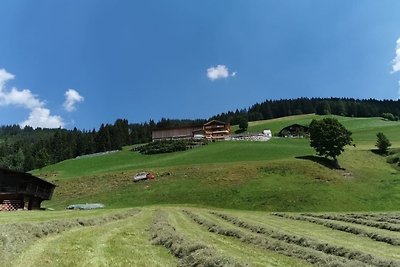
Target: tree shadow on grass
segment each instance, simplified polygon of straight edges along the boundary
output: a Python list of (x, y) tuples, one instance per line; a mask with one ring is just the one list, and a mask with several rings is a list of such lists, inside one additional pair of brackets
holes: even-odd
[(377, 155), (383, 156), (387, 156), (389, 155), (389, 151), (385, 152), (383, 152), (378, 149), (371, 149), (371, 152)]
[(296, 159), (310, 160), (330, 169), (340, 169), (340, 167), (338, 167), (337, 163), (330, 159), (325, 157), (316, 156), (312, 155), (308, 155), (306, 156), (297, 156)]

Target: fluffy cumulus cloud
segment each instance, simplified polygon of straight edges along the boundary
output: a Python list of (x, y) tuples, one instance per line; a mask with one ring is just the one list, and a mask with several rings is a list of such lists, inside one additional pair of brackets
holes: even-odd
[(76, 90), (72, 89), (68, 89), (65, 94), (65, 97), (66, 99), (63, 105), (66, 111), (71, 112), (75, 110), (76, 109), (75, 104), (84, 101), (84, 97), (81, 96)]
[(31, 110), (28, 119), (19, 124), (23, 127), (27, 125), (31, 126), (35, 128), (37, 127), (48, 128), (54, 128), (63, 127), (64, 123), (63, 124), (63, 119), (59, 116), (50, 115), (50, 110), (46, 108), (40, 107), (36, 107)]
[[(398, 38), (396, 44), (396, 48), (395, 55), (396, 53), (395, 57), (392, 62), (392, 73), (400, 72), (400, 38)], [(400, 81), (399, 81), (398, 97), (400, 100)]]
[(235, 77), (237, 73), (238, 72), (234, 72), (230, 73), (226, 65), (218, 65), (215, 67), (211, 67), (207, 69), (207, 77), (212, 81), (219, 79), (225, 79), (231, 76), (231, 77)]
[(399, 72), (400, 72), (400, 37), (398, 40), (397, 38), (396, 47), (396, 55), (393, 61), (392, 69), (392, 73)]
[(9, 73), (4, 69), (0, 69), (0, 92), (2, 92), (3, 88), (3, 87), (8, 80), (10, 80), (14, 79), (14, 75)]
[(64, 127), (64, 123), (62, 118), (58, 116), (51, 115), (50, 110), (45, 107), (45, 103), (42, 101), (28, 89), (20, 90), (14, 87), (10, 90), (6, 90), (5, 86), (8, 81), (14, 79), (15, 77), (13, 74), (9, 73), (4, 69), (0, 69), (0, 106), (19, 106), (30, 110), (29, 114), (28, 119), (20, 123), (20, 126), (23, 127), (28, 125), (35, 128), (39, 127), (46, 128), (53, 128)]

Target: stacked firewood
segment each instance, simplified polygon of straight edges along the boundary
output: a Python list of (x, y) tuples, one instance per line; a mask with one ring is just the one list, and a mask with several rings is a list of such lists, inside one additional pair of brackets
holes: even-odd
[(0, 204), (0, 211), (15, 211), (23, 208), (22, 204), (20, 200), (3, 200), (3, 202), (4, 203)]

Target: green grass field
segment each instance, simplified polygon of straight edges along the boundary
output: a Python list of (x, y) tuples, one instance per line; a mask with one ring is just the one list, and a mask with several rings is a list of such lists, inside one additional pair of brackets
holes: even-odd
[[(353, 133), (355, 147), (351, 146), (338, 158), (343, 170), (329, 169), (315, 154), (307, 139), (274, 138), (267, 142), (218, 142), (184, 152), (154, 155), (142, 155), (127, 148), (114, 154), (69, 160), (32, 172), (58, 185), (52, 200), (42, 204), (55, 211), (2, 213), (0, 219), (0, 242), (9, 256), (0, 257), (0, 266), (178, 266), (266, 266), (400, 266), (400, 175), (399, 168), (386, 162), (386, 157), (373, 153), (377, 132), (383, 132), (390, 140), (395, 148), (400, 148), (400, 122), (385, 121), (380, 118), (348, 118), (335, 116)], [(275, 135), (283, 127), (294, 123), (307, 124), (320, 115), (302, 115), (278, 119), (250, 123), (248, 132), (258, 132), (270, 128)], [(64, 211), (68, 204), (102, 202), (107, 209), (88, 211)], [(143, 170), (158, 174), (155, 180), (132, 183), (133, 174)], [(7, 231), (11, 226), (17, 234), (14, 240)]]

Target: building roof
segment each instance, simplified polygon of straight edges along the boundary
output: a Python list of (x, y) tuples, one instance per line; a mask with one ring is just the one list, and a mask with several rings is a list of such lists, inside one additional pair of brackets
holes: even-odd
[(17, 174), (25, 177), (31, 179), (44, 182), (51, 185), (56, 186), (56, 185), (50, 182), (39, 177), (33, 175), (29, 173), (23, 172), (21, 172), (5, 168), (0, 166), (0, 171), (4, 171), (5, 172)]
[(177, 127), (163, 128), (155, 128), (151, 131), (164, 131), (168, 130), (183, 129), (198, 129), (196, 128), (202, 129), (203, 126), (201, 125), (196, 125), (192, 126), (181, 126)]
[(309, 130), (309, 127), (307, 126), (302, 125), (298, 124), (293, 124), (288, 126), (287, 126), (282, 129), (278, 134), (279, 136), (283, 135), (284, 130), (285, 131), (289, 131), (290, 132), (297, 129), (301, 129), (306, 132), (310, 131)]
[(216, 120), (212, 120), (204, 124), (204, 126), (210, 125), (214, 123), (224, 125), (228, 124), (227, 123), (220, 121)]

